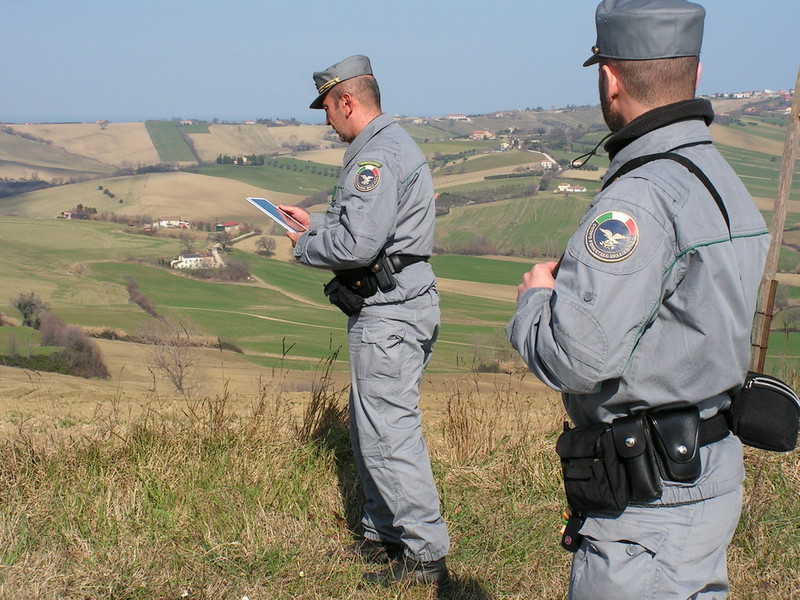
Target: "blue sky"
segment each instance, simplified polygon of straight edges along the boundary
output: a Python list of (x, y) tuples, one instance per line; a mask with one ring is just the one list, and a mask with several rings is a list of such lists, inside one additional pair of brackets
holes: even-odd
[[(311, 74), (355, 53), (369, 54), (384, 97), (384, 110), (388, 113), (429, 116), (451, 113), (477, 113), (538, 106), (548, 109), (573, 104), (596, 104), (596, 68), (581, 68), (595, 40), (593, 20), (596, 0), (495, 0), (491, 2), (446, 2), (407, 0), (361, 2), (308, 0), (137, 0), (0, 0), (0, 18), (4, 25), (0, 43), (0, 121), (135, 121), (148, 119), (193, 118), (233, 120), (294, 117), (305, 122), (321, 122), (322, 113), (306, 108), (315, 95)], [(706, 32), (701, 60), (705, 67), (699, 93), (793, 87), (800, 64), (799, 0), (706, 0)]]

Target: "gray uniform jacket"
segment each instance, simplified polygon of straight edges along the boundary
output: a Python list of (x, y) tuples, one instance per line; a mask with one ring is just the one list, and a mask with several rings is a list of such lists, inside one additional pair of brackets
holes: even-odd
[[(728, 391), (743, 383), (749, 360), (751, 327), (769, 240), (766, 224), (737, 175), (710, 143), (676, 150), (700, 166), (720, 193), (730, 216), (731, 238), (720, 210), (703, 184), (683, 166), (671, 160), (652, 161), (619, 179), (596, 196), (568, 244), (554, 288), (536, 288), (525, 291), (506, 330), (512, 343), (538, 378), (562, 393), (566, 410), (576, 425), (601, 422), (648, 409), (699, 405), (702, 418), (709, 418), (729, 403)], [(709, 130), (700, 116), (688, 119), (674, 119), (631, 140), (613, 156), (607, 177), (633, 157), (668, 151), (687, 144), (711, 141)], [(697, 109), (699, 101), (690, 101), (688, 107)]]
[[(432, 177), (424, 155), (414, 141), (390, 116), (382, 114), (369, 123), (353, 141), (344, 156), (344, 166), (326, 213), (312, 215), (311, 230), (299, 239), (294, 251), (295, 256), (302, 264), (334, 270), (343, 270), (370, 264), (382, 248), (389, 254), (430, 256), (433, 250), (435, 209)], [(365, 301), (366, 305), (397, 302), (417, 297), (435, 285), (435, 277), (428, 262), (420, 262), (409, 266), (395, 276), (399, 285), (387, 294), (380, 292)]]

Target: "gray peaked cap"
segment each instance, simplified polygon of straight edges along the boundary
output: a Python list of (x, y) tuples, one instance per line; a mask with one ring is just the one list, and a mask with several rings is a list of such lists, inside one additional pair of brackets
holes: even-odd
[(596, 45), (592, 48), (593, 56), (582, 65), (587, 66), (598, 63), (601, 57), (625, 60), (644, 60), (694, 56), (699, 56), (702, 43), (705, 9), (700, 5), (684, 0), (605, 0), (598, 5), (595, 18), (597, 35)]
[(313, 73), (313, 78), (317, 89), (318, 97), (310, 104), (309, 108), (314, 109), (321, 109), (323, 106), (323, 99), (330, 89), (339, 83), (351, 78), (363, 75), (372, 75), (372, 71), (370, 61), (368, 57), (364, 55), (355, 55), (344, 59), (340, 62), (329, 67), (323, 71)]

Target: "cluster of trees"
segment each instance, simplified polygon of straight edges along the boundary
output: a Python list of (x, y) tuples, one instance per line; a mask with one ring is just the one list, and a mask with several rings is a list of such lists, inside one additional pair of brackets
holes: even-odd
[(40, 335), (40, 343), (42, 347), (57, 347), (62, 349), (53, 352), (34, 355), (30, 354), (24, 356), (20, 354), (13, 336), (8, 337), (9, 353), (1, 358), (7, 366), (14, 366), (44, 371), (49, 371), (89, 378), (109, 378), (109, 372), (103, 360), (98, 346), (80, 327), (67, 325), (57, 316), (51, 312), (48, 305), (33, 292), (22, 294), (11, 302), (21, 315), (23, 326), (38, 330)]
[(219, 165), (259, 166), (264, 165), (265, 159), (265, 154), (260, 154), (258, 155), (254, 154), (235, 156), (224, 155), (220, 154), (215, 161)]
[(71, 218), (75, 219), (88, 220), (92, 219), (97, 213), (97, 209), (89, 206), (85, 206), (80, 203), (71, 209)]
[[(109, 188), (99, 185), (98, 190), (102, 191), (105, 195), (112, 199), (116, 197), (116, 194), (112, 192)], [(121, 197), (119, 201), (119, 202), (123, 204), (123, 200)], [(95, 212), (96, 214), (96, 209)]]

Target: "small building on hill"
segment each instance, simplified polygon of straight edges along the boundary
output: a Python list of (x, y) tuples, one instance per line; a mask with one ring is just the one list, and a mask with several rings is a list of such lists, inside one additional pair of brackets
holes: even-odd
[(183, 229), (190, 229), (191, 227), (190, 222), (183, 220), (179, 217), (160, 217), (157, 224), (158, 228)]
[(240, 224), (237, 222), (231, 221), (229, 222), (217, 223), (215, 226), (215, 230), (218, 232), (226, 231), (227, 232), (232, 232), (240, 230)]
[(495, 134), (490, 131), (486, 130), (476, 130), (471, 134), (470, 138), (474, 140), (492, 140), (496, 138)]
[(176, 269), (207, 269), (217, 267), (217, 261), (213, 253), (209, 251), (203, 251), (205, 252), (187, 253), (181, 254), (175, 259), (170, 262), (170, 267)]
[(557, 186), (557, 192), (566, 193), (582, 193), (587, 191), (586, 187), (570, 183), (562, 183)]

